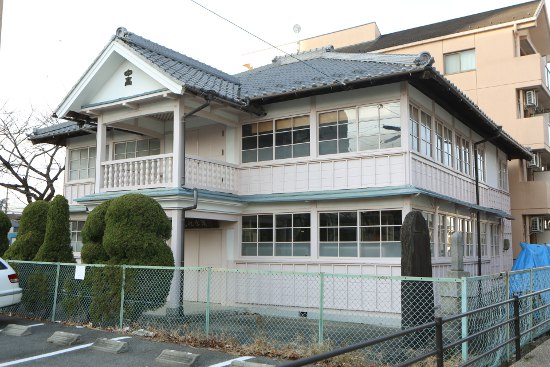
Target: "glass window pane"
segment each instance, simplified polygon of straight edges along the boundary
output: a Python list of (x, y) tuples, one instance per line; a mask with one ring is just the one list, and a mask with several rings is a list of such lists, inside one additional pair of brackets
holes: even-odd
[(268, 148), (258, 149), (258, 161), (263, 161), (272, 160), (273, 158), (273, 148), (271, 147)]
[(261, 228), (272, 228), (273, 226), (273, 216), (271, 215), (258, 215), (258, 227)]
[(357, 141), (354, 139), (339, 139), (338, 144), (338, 149), (339, 153), (351, 152), (356, 151), (355, 142)]
[(79, 179), (79, 171), (77, 170), (71, 170), (70, 173), (70, 180), (75, 180)]
[(259, 243), (258, 246), (258, 256), (273, 256), (273, 244), (271, 243)]
[(266, 121), (258, 123), (258, 133), (260, 134), (270, 132), (274, 131), (273, 130), (273, 125), (272, 121)]
[(278, 133), (275, 135), (276, 143), (277, 146), (286, 145), (292, 144), (292, 132), (288, 131), (289, 132)]
[(242, 154), (242, 163), (255, 162), (257, 161), (257, 150), (255, 149), (253, 150), (243, 151)]
[(257, 256), (257, 247), (256, 243), (242, 243), (242, 253), (241, 251), (242, 256)]
[(270, 227), (269, 229), (260, 229), (258, 230), (259, 234), (259, 237), (258, 242), (273, 242), (273, 231)]
[(380, 244), (379, 242), (376, 242), (372, 243), (361, 243), (360, 248), (360, 256), (363, 257), (380, 257)]
[(276, 243), (275, 246), (275, 256), (292, 256), (292, 244), (290, 243)]
[[(149, 149), (149, 140), (139, 140), (137, 141), (136, 150), (139, 151), (148, 151)], [(128, 142), (127, 150), (130, 151), (132, 151), (132, 145), (135, 143), (133, 142)]]
[(79, 160), (80, 158), (80, 154), (79, 150), (70, 150), (70, 160), (72, 161)]
[(380, 212), (378, 211), (369, 211), (367, 212), (361, 212), (360, 215), (360, 221), (361, 226), (371, 226), (376, 225), (376, 226), (380, 225)]
[(327, 113), (323, 113), (319, 115), (319, 124), (322, 125), (332, 124), (336, 124), (337, 118), (337, 112), (329, 112)]
[(393, 242), (391, 243), (382, 243), (381, 246), (382, 251), (381, 256), (384, 257), (401, 257), (401, 243), (399, 242)]
[(401, 145), (401, 135), (399, 134), (386, 134), (380, 136), (380, 148), (383, 149), (391, 148), (396, 147), (400, 147)]
[(275, 148), (275, 159), (281, 159), (292, 158), (292, 146), (290, 145), (286, 146), (279, 146)]
[(331, 226), (337, 226), (338, 224), (338, 213), (321, 213), (319, 214), (320, 226), (324, 227)]
[(120, 154), (125, 153), (126, 149), (126, 144), (124, 143), (118, 143), (116, 144), (115, 145), (115, 150), (114, 148), (115, 154)]
[(380, 239), (383, 241), (400, 241), (400, 233), (401, 227), (399, 226), (390, 226), (388, 227), (381, 227), (382, 238)]
[(357, 224), (357, 212), (340, 212), (339, 215), (339, 222), (340, 226), (356, 226)]
[(242, 126), (242, 136), (245, 137), (251, 136), (256, 134), (257, 128), (257, 124), (248, 124)]
[(257, 230), (255, 229), (243, 229), (242, 232), (242, 242), (257, 242)]
[(402, 217), (401, 210), (393, 210), (391, 211), (382, 211), (381, 214), (381, 224), (384, 225), (400, 225), (402, 222)]
[(295, 214), (293, 215), (294, 223), (294, 227), (310, 227), (310, 215), (309, 213), (306, 213), (302, 214)]
[(361, 228), (361, 241), (380, 241), (380, 227), (368, 227), (366, 228)]
[(295, 243), (293, 249), (293, 256), (310, 256), (310, 243)]
[(294, 228), (293, 231), (293, 241), (296, 242), (309, 242), (311, 239), (310, 232), (310, 228)]
[(319, 145), (319, 154), (321, 155), (332, 154), (337, 153), (337, 142), (335, 141), (326, 141), (324, 142), (320, 142)]
[(292, 227), (292, 214), (277, 214), (276, 217), (276, 227), (280, 228), (281, 227)]
[(266, 134), (262, 135), (259, 135), (258, 138), (258, 146), (259, 148), (272, 147), (273, 145), (273, 134)]
[(320, 141), (336, 139), (337, 137), (337, 126), (327, 126), (319, 128), (319, 139)]
[(88, 149), (82, 149), (78, 150), (80, 151), (80, 157), (81, 161), (83, 159), (87, 159), (88, 157)]
[(151, 150), (156, 149), (160, 149), (160, 140), (158, 139), (150, 139), (149, 143), (149, 147)]
[(295, 117), (294, 120), (294, 127), (296, 128), (309, 126), (310, 125), (309, 120), (309, 115), (304, 115), (306, 116)]
[(277, 228), (276, 231), (276, 242), (291, 242), (292, 240), (292, 229), (290, 228)]
[(243, 216), (242, 219), (242, 227), (245, 228), (256, 228), (257, 226), (257, 216), (255, 215), (251, 216)]
[(320, 246), (320, 256), (326, 256), (337, 257), (338, 255), (338, 244), (336, 243), (321, 243)]
[(333, 241), (337, 241), (338, 239), (338, 228), (320, 228), (320, 241), (324, 242)]
[(359, 151), (370, 150), (379, 149), (379, 138), (378, 134), (373, 136), (361, 137), (359, 139), (359, 148), (358, 146)]
[(376, 120), (376, 122), (379, 118), (379, 110), (377, 106), (368, 106), (366, 107), (361, 107), (359, 110), (359, 121)]
[(311, 145), (308, 143), (303, 144), (293, 145), (293, 157), (300, 157), (309, 156), (310, 154), (310, 146)]
[(473, 70), (476, 68), (475, 55), (475, 50), (471, 49), (473, 50), (470, 50), (464, 51), (460, 53), (460, 61), (461, 71)]
[(380, 115), (380, 119), (395, 118), (400, 116), (400, 102), (392, 102), (390, 103), (386, 103), (382, 105), (380, 106), (382, 106), (379, 110)]
[(357, 244), (355, 243), (340, 243), (340, 247), (339, 256), (342, 257), (357, 257)]
[(275, 123), (276, 127), (276, 131), (280, 131), (291, 130), (292, 126), (292, 119), (290, 118), (286, 118), (284, 119), (276, 120)]
[(301, 130), (295, 130), (293, 133), (293, 143), (296, 144), (308, 142), (310, 141), (310, 130), (308, 129), (303, 129)]
[(353, 227), (344, 227), (339, 229), (339, 240), (342, 241), (357, 241), (357, 228)]
[(448, 55), (444, 55), (444, 65), (445, 73), (456, 73), (460, 71), (460, 55), (458, 54), (450, 54)]
[(359, 136), (369, 136), (376, 135), (380, 133), (379, 124), (378, 120), (373, 120), (375, 121), (361, 121), (359, 124)]
[(91, 159), (96, 157), (96, 147), (90, 147), (89, 150), (89, 158)]
[(356, 110), (354, 109), (345, 109), (347, 110), (342, 110), (338, 111), (338, 122), (339, 124), (346, 123), (354, 123), (357, 121), (356, 114)]

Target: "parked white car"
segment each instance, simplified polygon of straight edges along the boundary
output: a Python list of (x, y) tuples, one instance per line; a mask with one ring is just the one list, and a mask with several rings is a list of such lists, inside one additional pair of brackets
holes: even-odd
[(19, 303), (21, 300), (22, 294), (22, 290), (19, 286), (19, 279), (16, 273), (6, 261), (0, 258), (0, 307), (4, 307)]

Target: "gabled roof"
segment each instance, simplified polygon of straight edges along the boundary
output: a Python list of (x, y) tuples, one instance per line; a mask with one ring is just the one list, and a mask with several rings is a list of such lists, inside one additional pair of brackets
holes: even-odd
[(412, 43), (449, 35), (459, 33), (516, 21), (523, 19), (531, 18), (535, 16), (542, 2), (541, 0), (537, 0), (493, 10), (418, 27), (382, 35), (375, 40), (339, 48), (338, 51), (354, 53), (359, 52), (369, 52)]
[[(140, 63), (152, 73), (160, 74), (156, 79), (166, 81), (175, 81), (182, 89), (201, 94), (208, 94), (235, 107), (257, 113), (265, 104), (317, 95), (406, 81), (433, 99), (452, 114), (457, 117), (484, 138), (492, 137), (501, 129), (460, 90), (432, 67), (434, 61), (429, 53), (410, 55), (340, 53), (329, 47), (274, 59), (271, 64), (232, 76), (205, 64), (119, 28), (115, 37), (101, 54), (105, 55), (111, 45), (120, 52)], [(59, 137), (79, 135), (89, 131), (89, 118), (79, 124), (64, 123), (35, 131), (29, 138), (35, 143), (42, 142), (59, 143)], [(494, 141), (512, 158), (530, 159), (530, 152), (502, 131), (500, 138)], [(90, 72), (102, 57), (100, 56), (66, 98), (74, 97), (93, 73)], [(65, 103), (65, 113), (62, 117), (69, 118), (72, 114), (81, 112), (68, 110), (69, 103)]]

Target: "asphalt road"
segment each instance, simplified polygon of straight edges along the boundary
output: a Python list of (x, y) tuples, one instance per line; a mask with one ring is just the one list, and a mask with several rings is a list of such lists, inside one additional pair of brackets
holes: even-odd
[[(232, 360), (239, 357), (215, 351), (195, 348), (177, 344), (156, 342), (137, 336), (131, 336), (76, 326), (69, 326), (56, 323), (45, 323), (8, 316), (0, 315), (0, 330), (4, 329), (8, 324), (31, 325), (32, 335), (18, 337), (6, 335), (0, 331), (0, 367), (15, 366), (34, 366), (49, 367), (66, 366), (93, 367), (106, 366), (131, 367), (166, 367), (167, 365), (154, 361), (164, 349), (168, 349), (192, 353), (200, 355), (192, 367), (216, 367), (229, 366)], [(128, 351), (120, 354), (114, 354), (95, 350), (87, 346), (100, 338), (106, 338), (110, 339), (127, 337), (123, 341), (128, 343)], [(47, 339), (56, 331), (62, 331), (79, 334), (81, 340), (72, 346), (62, 347), (47, 342)], [(251, 357), (245, 358), (249, 361), (254, 362), (276, 364), (265, 359), (256, 359)]]

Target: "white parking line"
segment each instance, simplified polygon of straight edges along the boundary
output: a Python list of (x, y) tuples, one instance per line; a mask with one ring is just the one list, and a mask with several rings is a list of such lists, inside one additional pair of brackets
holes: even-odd
[(40, 323), (38, 324), (26, 325), (29, 327), (33, 327), (45, 325), (44, 323)]
[[(230, 360), (222, 362), (209, 366), (210, 367), (222, 367), (230, 365), (233, 361), (243, 361), (254, 358), (255, 357), (247, 356), (243, 356), (245, 357), (240, 357)], [(1, 364), (0, 366), (1, 367)]]
[[(49, 357), (70, 352), (90, 347), (94, 343), (89, 343), (87, 344), (81, 345), (61, 350), (35, 356), (17, 360), (3, 363), (0, 364), (0, 367), (5, 367), (19, 364), (31, 361)], [(111, 340), (120, 340), (132, 338), (127, 336), (125, 337), (112, 338)]]

